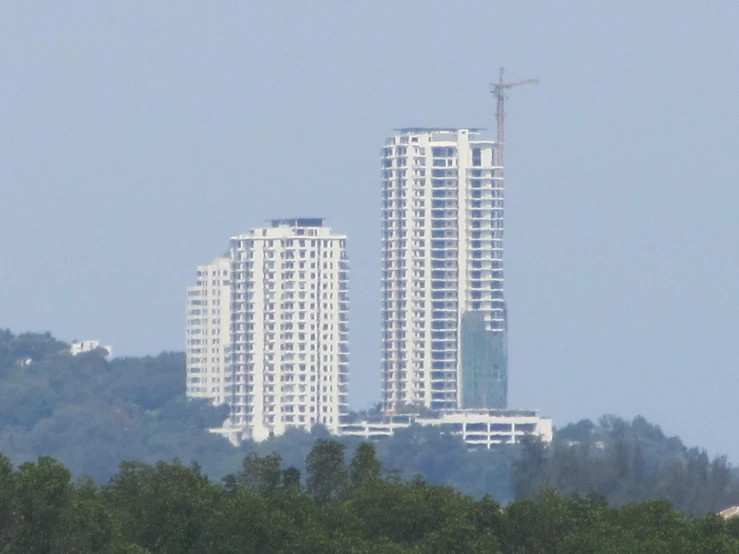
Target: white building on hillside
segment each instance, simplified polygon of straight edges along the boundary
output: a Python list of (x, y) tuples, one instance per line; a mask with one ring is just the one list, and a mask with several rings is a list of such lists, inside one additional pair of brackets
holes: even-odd
[(535, 436), (547, 443), (553, 440), (553, 427), (551, 418), (540, 417), (535, 410), (458, 410), (440, 411), (429, 416), (399, 414), (387, 416), (380, 416), (367, 420), (344, 424), (340, 428), (340, 435), (357, 437), (369, 440), (375, 440), (391, 436), (397, 429), (406, 428), (413, 424), (437, 427), (444, 431), (461, 436), (469, 446), (480, 447), (488, 449), (498, 445), (518, 443), (525, 436)]
[(497, 164), (497, 147), (493, 141), (483, 139), (475, 129), (402, 128), (387, 140), (382, 151), (382, 399), (385, 411), (396, 412), (405, 405), (418, 405), (433, 410), (456, 409), (501, 409), (507, 407), (507, 327), (503, 285), (503, 185), (501, 168)]
[(76, 340), (71, 343), (69, 351), (73, 356), (99, 349), (105, 350), (109, 359), (112, 355), (112, 347), (108, 345), (101, 345), (100, 341), (96, 340), (84, 340), (78, 341)]
[(248, 233), (231, 238), (231, 370), (227, 401), (231, 406), (231, 415), (225, 427), (218, 431), (234, 442), (247, 438), (258, 440), (281, 434), (289, 427), (308, 429), (318, 423), (337, 433), (341, 415), (348, 412), (348, 266), (344, 235), (335, 234), (318, 218), (274, 219), (269, 227), (255, 229)]
[(228, 358), (230, 339), (230, 281), (231, 263), (228, 257), (215, 258), (212, 263), (198, 267), (196, 284), (187, 289), (186, 340), (186, 393), (189, 398), (210, 398), (216, 406), (226, 401), (224, 390), (228, 373)]

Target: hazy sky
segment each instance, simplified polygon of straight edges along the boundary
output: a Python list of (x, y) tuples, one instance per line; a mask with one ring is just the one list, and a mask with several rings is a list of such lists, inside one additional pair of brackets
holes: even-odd
[(96, 338), (113, 345), (117, 355), (184, 349), (185, 287), (193, 281), (195, 267), (227, 251), (229, 236), (282, 216), (324, 216), (333, 228), (348, 235), (352, 282), (352, 402), (359, 408), (379, 398), (380, 147), (393, 128), (405, 126), (494, 126), (494, 106), (487, 89), (502, 64), (511, 78), (539, 77), (541, 84), (514, 90), (507, 105), (506, 293), (510, 320), (510, 400), (513, 407), (534, 407), (555, 418), (555, 425), (612, 412), (629, 418), (640, 413), (687, 441), (739, 459), (739, 446), (732, 430), (738, 420), (739, 210), (739, 3), (733, 0), (649, 2), (355, 1), (246, 2), (144, 1), (45, 2), (3, 0), (0, 13), (0, 327), (51, 332), (63, 339)]

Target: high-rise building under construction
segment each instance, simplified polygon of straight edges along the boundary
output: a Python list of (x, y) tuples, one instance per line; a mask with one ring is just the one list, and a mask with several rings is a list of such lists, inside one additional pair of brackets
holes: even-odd
[(503, 283), (504, 200), (502, 167), (498, 162), (497, 142), (482, 138), (478, 130), (462, 128), (408, 128), (399, 130), (387, 140), (382, 152), (382, 395), (384, 410), (394, 412), (414, 405), (431, 409), (476, 408), (505, 408), (507, 404), (507, 322)]

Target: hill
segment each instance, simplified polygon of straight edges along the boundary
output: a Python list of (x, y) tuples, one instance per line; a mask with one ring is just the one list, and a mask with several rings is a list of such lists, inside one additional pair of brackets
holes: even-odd
[[(204, 473), (216, 480), (238, 471), (245, 456), (278, 453), (285, 464), (305, 473), (305, 461), (316, 440), (329, 438), (326, 430), (318, 426), (310, 433), (294, 430), (259, 444), (247, 441), (237, 448), (207, 430), (222, 425), (228, 409), (185, 398), (184, 354), (164, 353), (155, 356), (106, 359), (102, 350), (71, 356), (68, 345), (48, 334), (17, 334), (0, 330), (0, 450), (15, 464), (50, 455), (64, 464), (75, 476), (90, 475), (96, 483), (106, 483), (125, 461), (154, 464), (162, 460), (196, 461)], [(460, 492), (479, 498), (488, 493), (501, 503), (534, 496), (549, 485), (567, 494), (596, 492), (614, 506), (638, 501), (667, 498), (684, 514), (697, 515), (739, 503), (739, 491), (734, 472), (725, 457), (710, 459), (703, 450), (687, 448), (678, 437), (667, 437), (660, 428), (639, 417), (630, 422), (606, 415), (596, 423), (586, 420), (556, 430), (554, 442), (548, 446), (535, 442), (488, 451), (470, 450), (459, 438), (431, 428), (411, 427), (376, 445), (381, 463), (406, 480), (420, 474), (431, 485), (450, 485)], [(360, 442), (354, 439), (340, 439), (350, 456)]]
[(99, 481), (108, 480), (124, 459), (153, 463), (161, 459), (197, 459), (213, 468), (234, 450), (226, 441), (207, 432), (207, 428), (220, 425), (227, 413), (225, 408), (217, 409), (204, 401), (187, 401), (184, 394), (184, 355), (179, 353), (163, 353), (155, 357), (106, 359), (103, 351), (95, 351), (73, 356), (68, 351), (69, 345), (55, 339), (49, 334), (23, 334), (16, 336), (7, 331), (0, 331), (0, 451), (17, 463), (44, 455), (52, 456), (62, 461), (77, 475), (88, 475)]

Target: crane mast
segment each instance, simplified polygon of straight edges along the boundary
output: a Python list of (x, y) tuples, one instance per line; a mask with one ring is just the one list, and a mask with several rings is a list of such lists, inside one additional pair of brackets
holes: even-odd
[(539, 79), (531, 79), (509, 83), (504, 82), (504, 69), (500, 68), (499, 81), (490, 85), (490, 91), (496, 98), (496, 114), (497, 136), (497, 148), (498, 152), (497, 159), (497, 164), (500, 168), (500, 175), (503, 176), (505, 167), (504, 162), (505, 135), (504, 131), (505, 125), (505, 91), (514, 87), (538, 83)]

